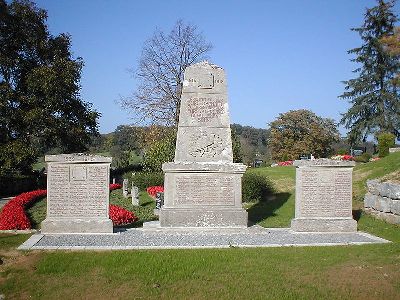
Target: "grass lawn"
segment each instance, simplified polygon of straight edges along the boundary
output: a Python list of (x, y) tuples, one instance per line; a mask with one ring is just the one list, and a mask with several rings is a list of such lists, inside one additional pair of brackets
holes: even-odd
[[(316, 247), (258, 248), (243, 249), (237, 248), (223, 249), (86, 252), (76, 251), (16, 251), (15, 247), (27, 239), (29, 235), (2, 235), (0, 239), (0, 253), (3, 263), (0, 267), (0, 294), (5, 294), (7, 299), (53, 299), (57, 298), (74, 299), (223, 299), (400, 299), (400, 227), (377, 220), (367, 215), (361, 214), (358, 224), (359, 229), (393, 241), (389, 244), (352, 246)], [(276, 199), (266, 203), (257, 203), (249, 208), (249, 218), (255, 222), (268, 227), (288, 226), (294, 214), (294, 167), (277, 167), (254, 169), (249, 171), (267, 175), (275, 183), (277, 190)], [(367, 178), (378, 177), (399, 170), (400, 152), (373, 163), (357, 165), (354, 174), (354, 200), (356, 205), (364, 191), (363, 186)]]

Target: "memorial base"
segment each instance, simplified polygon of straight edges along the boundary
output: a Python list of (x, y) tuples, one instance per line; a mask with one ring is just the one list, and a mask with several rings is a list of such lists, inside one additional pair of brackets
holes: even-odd
[(45, 234), (72, 233), (113, 233), (113, 222), (109, 219), (100, 220), (96, 219), (77, 219), (48, 219), (44, 220), (41, 224), (41, 233)]
[(243, 209), (237, 209), (233, 208), (229, 209), (226, 208), (222, 209), (217, 209), (213, 207), (208, 208), (204, 207), (200, 209), (195, 209), (189, 208), (185, 209), (181, 208), (162, 208), (160, 211), (160, 223), (161, 227), (214, 227), (247, 228), (248, 213)]
[(354, 219), (348, 218), (294, 218), (291, 223), (291, 230), (298, 232), (357, 232), (357, 223)]

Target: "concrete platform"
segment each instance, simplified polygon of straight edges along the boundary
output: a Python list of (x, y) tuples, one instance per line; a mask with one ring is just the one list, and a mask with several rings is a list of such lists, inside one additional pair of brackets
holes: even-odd
[(302, 233), (294, 232), (288, 228), (264, 228), (256, 225), (251, 227), (242, 229), (234, 228), (215, 229), (195, 228), (159, 228), (156, 223), (144, 228), (133, 228), (111, 234), (35, 234), (17, 249), (24, 250), (33, 250), (37, 249), (50, 250), (116, 250), (139, 249), (164, 249), (195, 248), (218, 248), (241, 247), (273, 247), (296, 246), (321, 246), (354, 245), (381, 243), (389, 243), (390, 241), (362, 232), (344, 233)]

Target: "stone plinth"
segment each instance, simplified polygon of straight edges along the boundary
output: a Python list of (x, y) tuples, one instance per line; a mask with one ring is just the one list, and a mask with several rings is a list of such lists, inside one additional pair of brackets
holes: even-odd
[(160, 216), (160, 223), (161, 227), (168, 227), (172, 226), (183, 227), (247, 227), (247, 212), (242, 208), (241, 197), (241, 178), (245, 170), (245, 166), (241, 164), (226, 163), (224, 164), (200, 163), (167, 163), (162, 166), (165, 173), (164, 191), (164, 205), (162, 209), (162, 217)]
[(111, 158), (91, 155), (79, 154), (62, 154), (60, 155), (49, 155), (44, 158), (47, 163), (47, 217), (41, 224), (41, 229), (42, 233), (113, 233), (113, 226), (112, 222), (109, 218), (109, 178)]
[(164, 205), (159, 213), (161, 227), (247, 227), (247, 212), (242, 208), (241, 197), (241, 178), (246, 169), (246, 165), (233, 163), (233, 158), (225, 73), (223, 69), (207, 62), (203, 62), (188, 67), (185, 71), (181, 102), (175, 157), (174, 162), (162, 164), (165, 175), (164, 192)]
[(292, 221), (291, 227), (293, 231), (306, 232), (353, 232), (357, 230), (357, 223), (352, 217), (352, 170), (355, 164), (353, 161), (338, 161), (327, 159), (317, 159), (319, 160), (299, 161), (295, 161), (296, 171), (296, 182), (295, 217)]

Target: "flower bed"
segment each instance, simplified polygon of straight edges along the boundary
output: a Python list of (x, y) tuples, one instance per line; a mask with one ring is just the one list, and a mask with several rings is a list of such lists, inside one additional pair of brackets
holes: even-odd
[(331, 159), (336, 160), (340, 160), (349, 161), (354, 160), (354, 157), (350, 155), (334, 155), (336, 156), (332, 156)]
[(112, 191), (117, 189), (121, 189), (122, 187), (122, 185), (120, 184), (110, 184), (109, 186), (109, 190)]
[(291, 166), (293, 165), (293, 161), (289, 160), (289, 161), (278, 162), (277, 165), (280, 166)]
[(109, 214), (111, 221), (112, 219), (113, 224), (117, 226), (122, 225), (130, 224), (138, 220), (138, 219), (132, 212), (125, 209), (119, 206), (110, 204), (109, 207)]
[(162, 186), (151, 186), (146, 189), (147, 193), (152, 197), (155, 198), (157, 193), (160, 192), (164, 192), (164, 187)]
[[(31, 229), (31, 223), (26, 213), (25, 208), (47, 195), (47, 190), (36, 190), (29, 192), (20, 194), (9, 201), (3, 208), (0, 213), (0, 230), (22, 230)], [(131, 212), (123, 208), (116, 205), (109, 205), (109, 215), (114, 225), (123, 225), (133, 223), (139, 219)], [(110, 184), (109, 189), (111, 191), (123, 187), (119, 184)]]
[(20, 230), (31, 229), (31, 225), (30, 221), (25, 212), (25, 208), (28, 204), (32, 204), (39, 199), (45, 197), (48, 191), (44, 190), (36, 190), (29, 192), (23, 193), (15, 197), (8, 202), (3, 208), (0, 214), (0, 230)]

